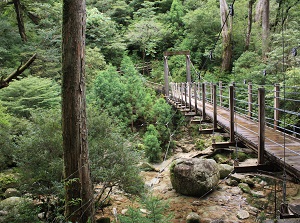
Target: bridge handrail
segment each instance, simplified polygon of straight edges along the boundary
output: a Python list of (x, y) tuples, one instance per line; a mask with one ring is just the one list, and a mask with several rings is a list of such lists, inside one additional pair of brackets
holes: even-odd
[[(264, 99), (265, 103), (263, 106), (265, 111), (265, 125), (278, 131), (283, 132), (291, 136), (291, 137), (300, 138), (300, 128), (295, 122), (294, 124), (290, 123), (293, 119), (296, 122), (300, 123), (300, 100), (292, 97), (297, 97), (300, 93), (300, 86), (288, 87), (287, 85), (283, 92), (283, 86), (278, 84), (270, 85), (260, 85), (252, 84), (251, 82), (242, 84), (238, 83), (225, 84), (221, 82), (217, 83), (204, 82), (202, 83), (170, 83), (170, 92), (171, 98), (175, 93), (180, 95), (179, 99), (184, 100), (187, 104), (187, 99), (191, 97), (204, 101), (211, 104), (214, 104), (214, 97), (216, 97), (217, 105), (228, 110), (230, 106), (229, 86), (233, 86), (234, 92), (233, 102), (234, 104), (234, 110), (237, 114), (252, 120), (258, 122), (259, 113), (259, 104), (258, 100), (259, 96), (259, 89), (264, 89), (265, 93)], [(285, 108), (288, 102), (289, 104), (289, 110)], [(299, 92), (295, 92), (295, 89), (299, 90)], [(279, 107), (280, 105), (285, 107), (284, 108)], [(294, 108), (296, 110), (291, 110), (290, 108)], [(192, 95), (188, 95), (190, 91)], [(290, 95), (290, 97), (286, 97), (286, 95)], [(266, 138), (266, 140), (272, 140), (267, 138)]]

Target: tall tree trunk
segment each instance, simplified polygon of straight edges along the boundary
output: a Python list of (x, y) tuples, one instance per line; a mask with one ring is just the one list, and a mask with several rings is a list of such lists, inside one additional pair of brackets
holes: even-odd
[(23, 18), (21, 6), (20, 0), (13, 0), (13, 2), (16, 14), (17, 21), (18, 25), (19, 33), (23, 42), (27, 42), (27, 38), (26, 34), (25, 29)]
[(270, 18), (269, 20), (270, 13), (269, 0), (263, 0), (263, 4), (262, 19), (262, 54), (263, 58), (266, 58), (268, 56), (266, 55), (269, 51), (269, 44), (270, 26)]
[(249, 0), (248, 5), (248, 19), (247, 30), (245, 44), (245, 49), (246, 51), (249, 50), (251, 36), (252, 26), (252, 18), (253, 14), (252, 16), (253, 5), (255, 1), (256, 0)]
[(94, 209), (93, 190), (90, 175), (89, 157), (88, 148), (86, 118), (85, 74), (85, 40), (86, 18), (86, 5), (85, 0), (63, 0), (63, 13), (62, 36), (62, 70), (63, 74), (62, 87), (62, 118), (63, 138), (64, 160), (65, 187), (66, 191), (65, 198), (65, 216), (67, 222), (71, 222), (86, 223), (89, 219), (94, 223)]
[(230, 72), (232, 68), (232, 20), (231, 16), (229, 19), (229, 23), (228, 25), (228, 20), (226, 21), (227, 16), (228, 12), (228, 6), (226, 0), (220, 0), (220, 10), (221, 20), (221, 24), (223, 27), (222, 33), (223, 41), (223, 45), (222, 64), (222, 71), (226, 72)]

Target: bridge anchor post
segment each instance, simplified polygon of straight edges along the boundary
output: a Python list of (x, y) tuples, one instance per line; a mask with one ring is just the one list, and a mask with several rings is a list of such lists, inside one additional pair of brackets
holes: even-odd
[(259, 109), (258, 113), (259, 129), (259, 136), (258, 153), (258, 164), (260, 165), (264, 164), (265, 143), (265, 89), (263, 88), (259, 88), (258, 91), (258, 105)]

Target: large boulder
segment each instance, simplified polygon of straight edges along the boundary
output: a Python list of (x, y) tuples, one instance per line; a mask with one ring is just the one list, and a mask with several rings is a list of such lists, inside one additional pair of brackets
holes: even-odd
[(214, 160), (210, 159), (204, 159), (193, 158), (189, 159), (182, 159), (175, 162), (171, 167), (170, 174), (171, 182), (173, 187), (178, 193), (189, 196), (201, 196), (205, 194), (214, 188), (218, 184), (220, 177), (218, 165)]

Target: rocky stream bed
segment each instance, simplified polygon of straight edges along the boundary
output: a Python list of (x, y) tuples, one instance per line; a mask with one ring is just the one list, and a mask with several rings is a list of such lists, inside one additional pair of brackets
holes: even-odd
[[(220, 180), (216, 187), (209, 193), (202, 197), (196, 197), (184, 196), (176, 192), (173, 188), (170, 179), (170, 166), (174, 161), (178, 159), (204, 156), (212, 152), (210, 147), (203, 151), (195, 150), (195, 146), (190, 139), (185, 139), (176, 142), (177, 147), (173, 156), (161, 163), (153, 165), (153, 170), (149, 171), (142, 171), (141, 174), (144, 179), (146, 184), (155, 196), (159, 197), (161, 200), (169, 203), (169, 207), (168, 212), (173, 213), (173, 223), (185, 223), (188, 215), (192, 213), (197, 215), (200, 219), (200, 223), (247, 223), (262, 222), (266, 219), (273, 219), (278, 218), (279, 214), (278, 210), (282, 199), (282, 181), (273, 177), (267, 175), (257, 174), (231, 174)], [(125, 214), (129, 206), (137, 206), (132, 198), (128, 198), (120, 191), (115, 191), (111, 197), (111, 206), (103, 210), (98, 212), (97, 218), (108, 217), (113, 221), (119, 215)], [(289, 182), (287, 182), (287, 195), (289, 203), (300, 204), (300, 185)], [(256, 158), (251, 158), (243, 161), (239, 165), (256, 165)], [(233, 162), (233, 160), (227, 160), (227, 162)], [(148, 210), (140, 210), (143, 212)]]

